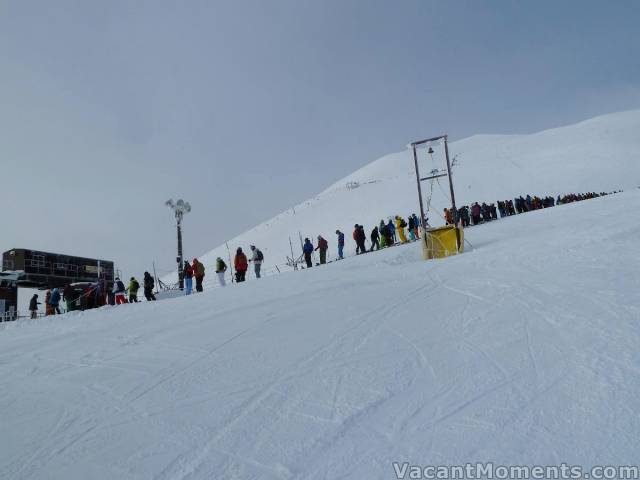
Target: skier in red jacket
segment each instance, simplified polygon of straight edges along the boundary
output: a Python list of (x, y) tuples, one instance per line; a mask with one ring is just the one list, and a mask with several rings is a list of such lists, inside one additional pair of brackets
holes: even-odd
[(205, 274), (205, 268), (203, 264), (194, 258), (192, 266), (193, 272), (196, 282), (196, 292), (203, 292), (203, 281)]
[(320, 256), (320, 264), (326, 264), (326, 255), (328, 248), (328, 243), (326, 239), (325, 239), (320, 235), (318, 235), (317, 240), (317, 246), (315, 250), (319, 250)]
[(246, 256), (240, 247), (238, 247), (234, 260), (234, 267), (236, 271), (235, 276), (236, 274), (236, 282), (244, 282), (246, 273), (248, 268), (248, 261)]

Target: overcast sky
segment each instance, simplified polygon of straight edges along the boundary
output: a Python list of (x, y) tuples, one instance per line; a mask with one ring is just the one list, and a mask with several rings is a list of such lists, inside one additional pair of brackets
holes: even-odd
[(194, 207), (185, 220), (185, 247), (188, 257), (196, 256), (316, 193), (343, 176), (385, 154), (402, 150), (409, 141), (446, 131), (454, 139), (478, 133), (525, 133), (570, 123), (608, 112), (640, 108), (640, 1), (442, 1), (314, 0), (232, 1), (0, 0), (0, 174), (3, 201), (0, 250), (22, 247), (115, 260), (124, 273), (139, 275), (155, 261), (160, 273), (173, 269), (176, 245), (174, 220), (163, 201), (183, 197)]

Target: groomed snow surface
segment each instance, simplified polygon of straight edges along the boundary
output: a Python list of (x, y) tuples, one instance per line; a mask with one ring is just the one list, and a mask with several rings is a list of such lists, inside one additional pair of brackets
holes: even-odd
[(421, 261), (416, 243), (321, 266), (165, 301), (122, 306), (4, 325), (0, 330), (0, 479), (153, 479), (394, 479), (393, 461), (429, 465), (492, 461), (501, 464), (634, 464), (640, 451), (640, 259), (637, 248), (640, 226), (627, 214), (640, 209), (639, 190), (515, 216), (466, 231), (473, 248), (458, 257), (428, 262)]

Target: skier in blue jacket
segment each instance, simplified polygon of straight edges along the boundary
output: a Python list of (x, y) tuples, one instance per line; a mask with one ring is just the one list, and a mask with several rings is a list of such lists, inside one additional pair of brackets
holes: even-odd
[(58, 288), (54, 288), (52, 291), (51, 296), (49, 302), (51, 309), (53, 313), (61, 314), (61, 312), (59, 308), (59, 304), (61, 296)]
[(312, 263), (311, 256), (314, 250), (313, 244), (310, 242), (309, 238), (305, 238), (305, 241), (303, 247), (303, 252), (307, 268), (311, 268), (312, 267)]

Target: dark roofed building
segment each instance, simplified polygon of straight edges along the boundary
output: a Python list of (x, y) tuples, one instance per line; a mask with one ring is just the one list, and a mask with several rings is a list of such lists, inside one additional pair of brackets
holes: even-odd
[(17, 288), (21, 287), (45, 289), (56, 287), (60, 288), (73, 283), (97, 283), (101, 281), (106, 285), (112, 285), (114, 278), (114, 263), (109, 261), (24, 249), (12, 249), (3, 253), (2, 260), (2, 283), (0, 287), (0, 314), (17, 310)]

